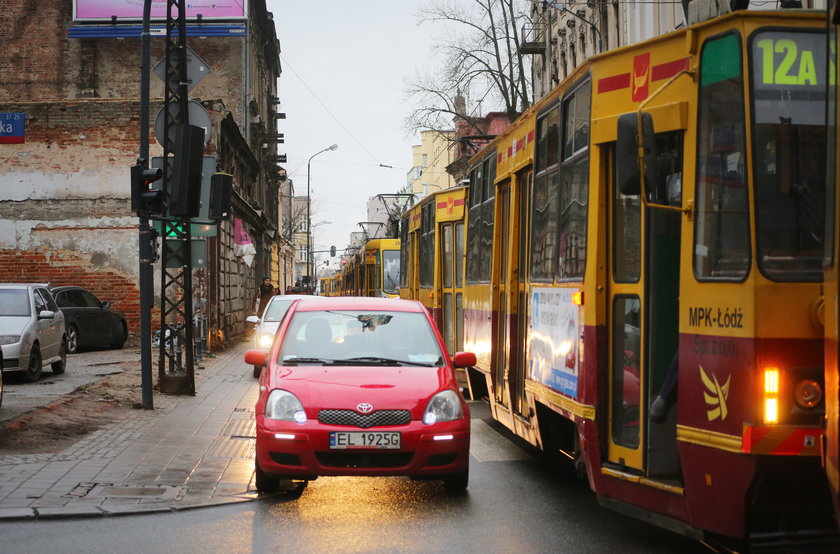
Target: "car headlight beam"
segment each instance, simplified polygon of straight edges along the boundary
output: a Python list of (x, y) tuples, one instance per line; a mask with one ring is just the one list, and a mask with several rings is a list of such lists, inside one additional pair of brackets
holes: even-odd
[(265, 405), (265, 416), (270, 419), (286, 421), (293, 421), (302, 424), (307, 421), (306, 414), (300, 401), (295, 395), (287, 391), (280, 389), (275, 389), (270, 393)]
[(463, 410), (460, 401), (456, 392), (451, 390), (445, 390), (432, 397), (427, 406), (423, 418), (423, 422), (428, 425), (441, 422), (457, 420), (463, 418)]
[(262, 333), (259, 337), (258, 343), (260, 347), (270, 349), (273, 342), (274, 336), (266, 333)]

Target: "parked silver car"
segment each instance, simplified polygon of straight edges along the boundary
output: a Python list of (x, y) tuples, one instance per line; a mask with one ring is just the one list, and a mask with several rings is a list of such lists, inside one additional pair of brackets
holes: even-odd
[(20, 371), (27, 381), (36, 381), (41, 375), (43, 365), (50, 364), (53, 373), (59, 374), (65, 371), (67, 350), (64, 315), (58, 308), (46, 284), (0, 284), (0, 344), (3, 348), (2, 371)]

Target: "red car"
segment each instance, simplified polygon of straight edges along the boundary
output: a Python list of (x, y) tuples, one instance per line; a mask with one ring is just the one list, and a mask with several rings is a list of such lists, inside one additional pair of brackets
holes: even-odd
[(281, 481), (293, 480), (301, 491), (308, 481), (321, 476), (407, 476), (443, 480), (448, 492), (465, 491), (469, 481), (470, 412), (455, 379), (454, 368), (475, 365), (475, 354), (460, 352), (451, 359), (426, 309), (419, 302), (396, 299), (339, 297), (299, 300), (290, 307), (269, 353), (252, 349), (245, 354), (245, 363), (268, 368), (260, 374), (260, 394), (256, 406), (256, 488), (261, 491), (277, 491)]

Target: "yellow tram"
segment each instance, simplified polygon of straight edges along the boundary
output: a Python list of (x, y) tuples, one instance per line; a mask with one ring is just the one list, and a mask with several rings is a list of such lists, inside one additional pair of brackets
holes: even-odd
[(836, 531), (825, 476), (820, 463), (825, 403), (813, 393), (823, 386), (822, 268), (824, 223), (825, 85), (835, 66), (826, 60), (824, 13), (802, 10), (736, 12), (591, 58), (472, 159), (464, 216), (450, 223), (466, 225), (462, 309), (443, 309), (442, 261), (447, 256), (439, 219), (442, 191), (414, 206), (403, 221), (402, 297), (421, 299), (438, 317), (441, 330), (463, 327), (463, 349), (477, 353), (478, 364), (468, 372), (472, 396), (488, 398), (494, 418), (535, 446), (571, 458), (604, 505), (686, 534), (771, 544), (791, 539), (829, 540)]
[(365, 243), (363, 258), (362, 295), (372, 297), (390, 297), (395, 298), (399, 296), (400, 254), (400, 239), (371, 239)]

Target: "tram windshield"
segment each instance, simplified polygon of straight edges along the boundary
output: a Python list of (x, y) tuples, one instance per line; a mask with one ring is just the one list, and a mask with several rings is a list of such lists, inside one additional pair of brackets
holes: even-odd
[(825, 217), (825, 85), (827, 77), (824, 33), (814, 32), (768, 31), (756, 32), (751, 41), (753, 105), (754, 121), (753, 146), (758, 265), (764, 275), (775, 281), (818, 281), (822, 279), (822, 260)]
[(382, 255), (384, 276), (384, 281), (383, 288), (385, 293), (390, 294), (399, 294), (400, 272), (400, 250), (383, 250)]

